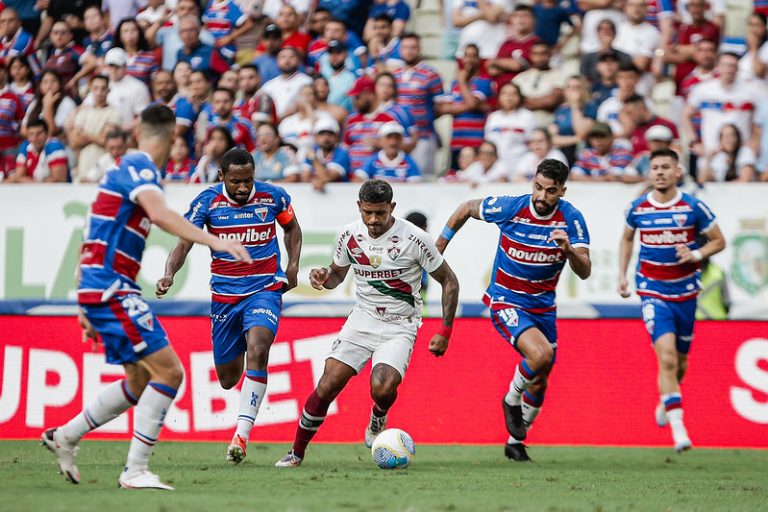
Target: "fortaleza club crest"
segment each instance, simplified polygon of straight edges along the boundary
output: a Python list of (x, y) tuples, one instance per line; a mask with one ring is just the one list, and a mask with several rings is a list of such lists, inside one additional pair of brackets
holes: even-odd
[(751, 295), (755, 295), (768, 285), (768, 231), (766, 227), (768, 219), (763, 218), (759, 219), (741, 219), (741, 231), (733, 240), (733, 254), (730, 272), (731, 277), (734, 283)]
[(684, 226), (687, 220), (687, 215), (685, 214), (673, 214), (673, 216), (672, 217), (677, 226), (682, 227)]
[(368, 257), (370, 262), (371, 267), (376, 268), (377, 268), (381, 265), (382, 261), (382, 256), (380, 255), (372, 255)]
[(400, 253), (400, 249), (397, 247), (392, 246), (388, 250), (388, 255), (392, 260), (396, 260)]

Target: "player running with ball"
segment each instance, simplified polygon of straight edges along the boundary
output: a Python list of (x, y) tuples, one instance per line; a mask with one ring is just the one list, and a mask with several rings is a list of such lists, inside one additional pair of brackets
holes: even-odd
[(362, 219), (346, 226), (337, 241), (331, 266), (312, 270), (309, 277), (315, 289), (333, 289), (342, 283), (351, 267), (356, 285), (356, 304), (338, 336), (326, 361), (324, 372), (315, 389), (306, 401), (291, 451), (275, 464), (279, 467), (297, 467), (302, 464), (307, 446), (325, 419), (329, 407), (350, 380), (372, 359), (372, 367), (370, 389), (374, 403), (365, 435), (365, 445), (370, 448), (377, 434), (385, 429), (388, 412), (397, 398), (397, 390), (405, 375), (421, 320), (421, 298), (419, 292), (423, 269), (442, 285), (442, 327), (429, 343), (429, 351), (438, 357), (446, 353), (458, 300), (458, 282), (452, 270), (437, 251), (429, 235), (412, 224), (392, 216), (395, 205), (391, 186), (383, 180), (369, 180), (360, 187), (358, 206)]
[[(684, 422), (680, 384), (687, 368), (687, 357), (692, 339), (700, 275), (700, 261), (725, 249), (725, 241), (712, 212), (703, 202), (679, 190), (677, 184), (682, 177), (682, 170), (677, 153), (667, 148), (651, 153), (649, 178), (653, 189), (633, 202), (627, 212), (626, 225), (620, 246), (619, 294), (626, 298), (630, 296), (626, 275), (633, 248), (635, 231), (639, 231), (640, 251), (636, 274), (637, 293), (641, 298), (643, 320), (650, 335), (658, 362), (658, 385), (660, 401), (656, 409), (656, 420), (659, 426), (670, 425), (675, 449), (679, 453), (692, 447)], [(700, 233), (709, 240), (700, 248), (695, 240)]]
[(565, 164), (553, 159), (546, 159), (539, 164), (533, 180), (533, 193), (520, 196), (503, 196), (472, 200), (462, 203), (450, 218), (436, 244), (442, 254), (450, 241), (470, 217), (498, 225), (501, 232), (491, 280), (483, 300), (491, 309), (491, 318), (496, 330), (524, 357), (517, 366), (509, 391), (502, 401), (507, 429), (510, 435), (505, 447), (506, 457), (518, 461), (530, 461), (523, 442), (543, 403), (548, 377), (554, 363), (557, 346), (555, 288), (566, 261), (581, 280), (590, 276), (589, 236), (583, 216), (575, 207), (563, 199), (569, 170)]

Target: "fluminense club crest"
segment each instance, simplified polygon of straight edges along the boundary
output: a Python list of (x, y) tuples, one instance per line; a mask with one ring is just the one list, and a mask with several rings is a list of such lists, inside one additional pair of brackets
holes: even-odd
[(392, 260), (396, 260), (400, 253), (400, 249), (397, 247), (393, 246), (388, 249), (388, 255)]
[(731, 277), (734, 283), (751, 295), (755, 295), (768, 285), (768, 233), (766, 229), (768, 218), (760, 219), (741, 219), (741, 231), (733, 240), (733, 254), (730, 272)]

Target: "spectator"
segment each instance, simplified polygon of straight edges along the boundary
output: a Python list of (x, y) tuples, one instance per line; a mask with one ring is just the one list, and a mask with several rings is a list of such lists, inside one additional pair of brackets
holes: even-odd
[(296, 100), (296, 113), (286, 117), (281, 121), (278, 127), (278, 132), (283, 143), (289, 144), (296, 148), (296, 162), (303, 162), (311, 151), (314, 144), (314, 127), (319, 120), (325, 117), (329, 117), (326, 112), (316, 112), (313, 86), (309, 84), (302, 88)]
[[(705, 18), (717, 26), (721, 33), (724, 31), (725, 25), (726, 2), (723, 0), (708, 0), (705, 5)], [(678, 18), (685, 24), (692, 24), (692, 13), (689, 5), (692, 0), (680, 0), (676, 2)], [(756, 4), (760, 3), (760, 0), (754, 3)], [(760, 10), (756, 8), (755, 10)]]
[(561, 69), (554, 69), (550, 68), (551, 50), (544, 42), (536, 42), (531, 49), (530, 60), (531, 68), (517, 75), (513, 80), (519, 87), (524, 99), (524, 106), (534, 113), (536, 126), (548, 126), (554, 119), (553, 111), (563, 102), (563, 90), (565, 83), (565, 78)]
[(396, 103), (397, 95), (397, 85), (393, 74), (386, 72), (382, 72), (377, 75), (374, 82), (374, 110), (384, 112), (390, 115), (405, 128), (405, 134), (403, 142), (403, 150), (410, 154), (415, 146), (418, 139), (418, 130), (413, 121), (413, 117), (407, 109)]
[(0, 14), (0, 34), (4, 34), (0, 42), (0, 59), (8, 60), (13, 57), (18, 56), (24, 56), (28, 58), (34, 72), (38, 74), (40, 70), (40, 65), (35, 54), (35, 48), (34, 37), (22, 27), (22, 22), (16, 9), (7, 6)]
[(621, 0), (578, 0), (578, 6), (584, 13), (582, 22), (581, 39), (579, 46), (579, 51), (583, 55), (599, 51), (602, 47), (601, 40), (602, 38), (598, 32), (597, 27), (604, 20), (610, 20), (614, 27), (618, 27), (626, 19), (620, 8), (622, 3)]
[(228, 129), (235, 145), (250, 152), (255, 149), (256, 133), (250, 121), (239, 116), (234, 110), (235, 95), (232, 90), (217, 86), (211, 97), (211, 108), (202, 111), (198, 118), (195, 130), (199, 150), (201, 143), (208, 141), (211, 129), (220, 126)]
[(349, 113), (347, 109), (338, 105), (328, 103), (328, 98), (330, 94), (330, 87), (328, 81), (322, 75), (314, 76), (313, 83), (313, 89), (315, 109), (329, 115), (335, 119), (340, 125), (344, 123)]
[(585, 79), (577, 74), (568, 79), (564, 92), (565, 102), (554, 111), (554, 122), (548, 126), (554, 145), (564, 153), (570, 166), (576, 159), (577, 145), (583, 141), (594, 123), (597, 113), (597, 108), (595, 104), (589, 101), (589, 95)]
[(384, 124), (396, 120), (394, 116), (385, 110), (376, 110), (375, 84), (369, 76), (363, 75), (355, 83), (348, 93), (353, 99), (355, 111), (346, 120), (344, 131), (344, 141), (349, 151), (351, 162), (351, 169), (354, 171), (362, 167), (374, 154), (378, 147), (378, 131)]
[(348, 52), (346, 46), (340, 41), (334, 40), (329, 42), (327, 52), (320, 60), (320, 69), (322, 76), (328, 80), (330, 90), (328, 99), (329, 103), (340, 106), (349, 111), (352, 107), (351, 100), (347, 94), (348, 91), (356, 81), (357, 77), (353, 69), (349, 67), (352, 63), (348, 59)]
[(253, 20), (243, 12), (234, 0), (209, 0), (202, 18), (205, 27), (213, 36), (215, 40), (215, 45), (219, 50), (224, 58), (230, 63), (234, 61), (237, 50), (235, 43), (238, 38), (250, 31), (253, 27)]
[(326, 22), (324, 29), (323, 37), (316, 40), (309, 46), (308, 61), (311, 67), (317, 67), (318, 63), (327, 50), (328, 43), (333, 40), (341, 41), (346, 44), (351, 59), (353, 60), (355, 69), (359, 69), (368, 63), (363, 63), (361, 59), (365, 58), (367, 50), (356, 34), (348, 31), (346, 26), (342, 21), (332, 18)]
[(759, 85), (753, 82), (739, 80), (737, 76), (739, 56), (731, 53), (724, 53), (719, 56), (717, 70), (719, 77), (696, 85), (689, 94), (682, 121), (682, 126), (689, 140), (695, 140), (695, 131), (690, 119), (700, 112), (701, 116), (701, 144), (694, 145), (691, 151), (698, 156), (703, 156), (718, 150), (720, 129), (724, 124), (733, 124), (738, 127), (743, 141), (752, 146), (752, 120), (755, 107), (764, 97)]
[(163, 180), (164, 183), (171, 183), (176, 182), (189, 183), (194, 170), (194, 163), (190, 157), (188, 145), (183, 137), (175, 137), (173, 146), (170, 155), (170, 159), (166, 167)]
[(733, 124), (725, 124), (720, 128), (719, 148), (706, 162), (699, 178), (700, 183), (716, 181), (721, 182), (735, 181), (744, 182), (755, 181), (757, 174), (756, 170), (757, 160), (754, 152), (751, 147), (742, 143), (742, 139), (738, 127)]
[(301, 167), (302, 174), (301, 181), (307, 182), (311, 181), (315, 190), (323, 191), (326, 184), (332, 182), (349, 181), (350, 161), (348, 152), (339, 145), (339, 135), (340, 129), (338, 123), (329, 117), (319, 118), (314, 127), (315, 144), (311, 151), (307, 153), (305, 162)]
[(225, 88), (230, 90), (237, 94), (238, 90), (238, 69), (228, 69), (222, 73), (217, 83), (217, 87)]
[(617, 89), (617, 76), (619, 68), (619, 58), (617, 52), (609, 50), (599, 55), (596, 67), (598, 78), (592, 85), (591, 89), (592, 93), (592, 99), (597, 108), (606, 100), (614, 95)]
[(516, 167), (512, 176), (512, 181), (523, 182), (530, 182), (533, 178), (536, 170), (541, 162), (546, 159), (554, 159), (568, 165), (568, 161), (565, 155), (558, 149), (554, 148), (551, 135), (547, 129), (543, 128), (535, 128), (531, 133), (528, 139), (528, 152), (521, 157)]
[(169, 23), (173, 15), (172, 7), (166, 4), (165, 0), (148, 0), (148, 4), (147, 7), (137, 14), (135, 19), (143, 31), (147, 31), (153, 24), (158, 23), (164, 24)]
[(645, 133), (650, 128), (657, 125), (662, 125), (668, 127), (673, 135), (673, 141), (677, 141), (679, 137), (676, 126), (670, 120), (655, 115), (648, 108), (645, 99), (639, 95), (632, 95), (625, 101), (620, 114), (620, 121), (623, 129), (623, 133), (627, 134), (632, 144), (632, 154), (637, 155), (648, 149)]
[(276, 25), (280, 28), (282, 37), (282, 47), (293, 47), (300, 51), (302, 55), (306, 55), (308, 51), (311, 38), (307, 33), (300, 30), (301, 24), (301, 17), (293, 6), (288, 4), (283, 4), (275, 21)]
[(435, 156), (438, 146), (438, 138), (434, 128), (435, 113), (434, 100), (443, 94), (442, 80), (437, 70), (422, 60), (419, 35), (408, 33), (401, 36), (401, 57), (405, 65), (394, 72), (398, 90), (397, 103), (407, 109), (413, 117), (414, 123), (418, 130), (418, 140), (411, 154), (422, 174), (428, 176), (433, 176), (435, 172)]
[(258, 68), (263, 84), (280, 75), (280, 70), (277, 63), (277, 58), (282, 46), (282, 32), (278, 26), (274, 24), (269, 24), (264, 29), (261, 42), (261, 46), (263, 46), (263, 51), (257, 50), (258, 56), (254, 58), (252, 64)]
[(588, 147), (583, 150), (571, 171), (571, 178), (575, 181), (623, 181), (627, 173), (626, 169), (632, 160), (632, 149), (626, 140), (614, 138), (609, 125), (601, 122), (596, 122), (587, 135)]
[(508, 82), (499, 90), (498, 101), (499, 110), (492, 112), (487, 118), (484, 131), (486, 140), (491, 141), (497, 148), (499, 157), (503, 165), (507, 168), (513, 169), (527, 149), (525, 144), (535, 124), (534, 115), (531, 111), (523, 107), (524, 97), (521, 93), (518, 85), (512, 82)]
[[(271, 20), (275, 20), (279, 17), (281, 9), (283, 5), (290, 5), (302, 18), (309, 12), (311, 4), (315, 4), (310, 0), (264, 0), (262, 6), (262, 14)], [(258, 4), (262, 2), (258, 0), (253, 0), (252, 3)], [(318, 9), (328, 11), (323, 7), (318, 7)]]
[(120, 127), (121, 123), (120, 113), (106, 102), (109, 91), (109, 79), (101, 75), (95, 75), (91, 80), (89, 86), (91, 102), (79, 106), (68, 122), (67, 138), (69, 147), (79, 152), (77, 159), (78, 175), (83, 174), (93, 168), (97, 162), (106, 152), (106, 137), (108, 133)]
[(108, 169), (114, 166), (118, 158), (126, 154), (128, 151), (127, 137), (125, 133), (120, 130), (115, 130), (107, 133), (105, 147), (107, 152), (100, 157), (95, 166), (89, 170), (81, 169), (80, 174), (80, 182), (95, 183), (100, 181)]
[(398, 38), (404, 31), (411, 14), (409, 4), (404, 0), (374, 0), (374, 3), (369, 12), (368, 18), (364, 30), (364, 39), (369, 42), (374, 36), (375, 31), (374, 24), (378, 17), (385, 16), (391, 21), (393, 37)]
[(310, 15), (307, 24), (307, 29), (309, 34), (312, 39), (311, 45), (323, 37), (325, 26), (332, 17), (331, 13), (328, 9), (322, 8), (316, 8)]
[(740, 58), (738, 68), (738, 78), (742, 80), (761, 79), (765, 78), (768, 67), (768, 28), (766, 24), (766, 15), (755, 12), (749, 16), (747, 27), (747, 52)]
[(616, 76), (617, 87), (615, 93), (600, 104), (597, 113), (597, 120), (608, 123), (615, 137), (625, 137), (629, 135), (625, 133), (619, 118), (620, 111), (624, 103), (629, 97), (637, 94), (636, 86), (640, 78), (640, 73), (634, 65), (630, 63), (625, 65), (620, 66)]
[(582, 53), (580, 63), (580, 74), (584, 76), (591, 82), (596, 82), (602, 79), (599, 69), (599, 65), (602, 56), (611, 55), (620, 65), (631, 63), (632, 59), (627, 53), (617, 50), (615, 46), (616, 30), (616, 26), (611, 19), (602, 19), (597, 26), (597, 35), (599, 46), (597, 50), (589, 53)]
[(210, 79), (220, 75), (230, 67), (230, 64), (216, 47), (203, 43), (200, 38), (200, 33), (201, 25), (199, 20), (191, 14), (179, 19), (178, 26), (179, 24), (178, 32), (183, 46), (177, 51), (176, 60), (189, 62), (193, 70), (205, 72)]
[(102, 9), (109, 14), (109, 18), (112, 30), (114, 31), (122, 20), (127, 19), (134, 19), (139, 11), (147, 5), (147, 0), (102, 0)]
[(496, 146), (491, 141), (483, 141), (477, 150), (477, 160), (462, 171), (456, 173), (456, 181), (469, 183), (475, 186), (482, 184), (502, 182), (510, 181), (509, 169), (499, 160)]
[(12, 174), (15, 170), (16, 154), (20, 141), (18, 128), (18, 124), (22, 119), (24, 115), (21, 101), (10, 89), (8, 85), (8, 70), (4, 61), (0, 58), (0, 181)]
[(255, 164), (255, 176), (257, 180), (262, 181), (280, 182), (287, 181), (299, 181), (299, 175), (293, 151), (282, 145), (277, 129), (272, 125), (264, 123), (258, 129), (257, 150), (252, 153)]
[(40, 182), (64, 182), (69, 181), (68, 161), (64, 144), (57, 138), (49, 137), (48, 127), (44, 119), (32, 119), (27, 126), (27, 139), (21, 145), (16, 161), (16, 172), (5, 181), (9, 183)]
[(65, 85), (65, 89), (69, 91), (76, 91), (76, 85), (72, 79), (78, 72), (80, 68), (80, 61), (84, 50), (79, 46), (74, 43), (72, 33), (65, 22), (60, 21), (53, 24), (51, 31), (51, 39), (52, 46), (47, 53), (47, 58), (44, 65), (44, 70), (54, 70), (60, 75)]
[(291, 47), (286, 47), (281, 49), (278, 55), (278, 64), (281, 74), (263, 85), (262, 91), (268, 94), (273, 100), (278, 118), (281, 119), (295, 110), (295, 99), (303, 87), (312, 83), (312, 79), (307, 75), (299, 70), (303, 57), (298, 49)]
[(160, 68), (156, 55), (149, 47), (143, 31), (136, 21), (132, 19), (127, 19), (120, 22), (117, 29), (114, 47), (125, 49), (127, 60), (126, 71), (128, 75), (136, 78), (149, 85), (153, 74), (157, 72)]
[(214, 183), (219, 181), (220, 162), (224, 154), (236, 146), (229, 129), (223, 126), (214, 126), (210, 131), (208, 138), (194, 172), (190, 178), (190, 183)]
[(635, 157), (627, 169), (626, 182), (631, 182), (633, 176), (635, 181), (639, 182), (647, 180), (650, 174), (650, 155), (655, 151), (663, 149), (672, 149), (672, 145), (674, 138), (672, 131), (667, 126), (661, 125), (657, 125), (648, 129), (645, 134), (645, 138), (648, 146), (648, 150), (642, 152)]
[[(563, 6), (556, 0), (540, 0), (539, 2), (535, 2), (533, 6), (536, 22), (534, 32), (540, 39), (551, 47), (557, 54), (566, 45), (571, 38), (578, 34), (579, 30), (579, 25), (575, 24), (572, 18), (580, 19), (574, 16), (571, 10)], [(563, 24), (571, 26), (571, 29), (565, 37), (561, 40), (560, 36)]]
[(689, 0), (687, 9), (691, 19), (689, 23), (681, 25), (677, 31), (677, 38), (676, 43), (662, 50), (664, 63), (675, 65), (675, 75), (676, 91), (679, 96), (682, 82), (693, 70), (696, 65), (694, 57), (696, 52), (696, 44), (702, 40), (712, 41), (715, 45), (715, 50), (720, 40), (720, 31), (718, 26), (707, 20), (705, 16), (707, 0)]
[(451, 153), (451, 168), (456, 168), (458, 155), (462, 147), (473, 147), (478, 148), (483, 141), (486, 115), (488, 108), (488, 102), (492, 94), (492, 84), (489, 78), (478, 76), (481, 64), (478, 47), (472, 43), (465, 46), (463, 59), (459, 61), (459, 68), (457, 72), (457, 78), (451, 85), (450, 94), (445, 96), (441, 102), (437, 104), (438, 115), (448, 114), (452, 116), (452, 135), (450, 143)]
[(12, 93), (16, 94), (21, 102), (22, 110), (26, 112), (35, 97), (35, 88), (33, 71), (26, 57), (22, 56), (17, 56), (10, 59), (9, 65), (11, 80), (9, 88)]
[(110, 81), (110, 90), (107, 102), (121, 113), (121, 129), (127, 133), (132, 133), (136, 123), (136, 118), (150, 102), (148, 87), (140, 80), (127, 75), (127, 56), (124, 50), (120, 48), (112, 48), (105, 56), (104, 61), (107, 68)]
[(200, 10), (196, 0), (178, 0), (174, 14), (168, 21), (169, 25), (163, 20), (155, 22), (146, 29), (146, 39), (162, 49), (162, 69), (173, 70), (177, 64), (179, 51), (185, 46), (182, 38), (180, 21), (191, 16), (197, 21), (193, 29), (191, 23), (187, 25), (188, 37), (191, 37), (191, 33), (194, 29), (198, 35), (200, 43), (207, 47), (212, 47), (215, 41), (212, 34), (202, 27), (199, 22)]
[(421, 174), (417, 163), (407, 154), (402, 149), (404, 130), (401, 124), (394, 121), (383, 124), (378, 132), (382, 149), (372, 157), (360, 168), (354, 170), (353, 181), (364, 181), (370, 179), (380, 179), (392, 182), (421, 182)]
[(456, 0), (453, 5), (453, 27), (460, 28), (459, 43), (455, 58), (461, 58), (467, 44), (475, 44), (479, 49), (480, 57), (484, 59), (495, 58), (506, 37), (505, 19), (512, 7), (512, 0)]
[(372, 66), (378, 72), (390, 70), (390, 71), (402, 66), (403, 62), (400, 56), (400, 38), (394, 35), (393, 20), (386, 14), (379, 14), (372, 22), (371, 36), (369, 37), (368, 52), (370, 59), (372, 59)]
[(50, 34), (50, 30), (55, 22), (60, 21), (64, 22), (72, 32), (75, 41), (80, 44), (85, 37), (87, 33), (84, 27), (84, 16), (85, 10), (89, 7), (94, 7), (101, 8), (101, 0), (47, 0), (45, 11), (45, 17), (40, 29), (36, 34), (36, 47), (39, 48), (44, 45)]
[(457, 164), (456, 171), (463, 171), (469, 168), (469, 166), (477, 160), (477, 148), (466, 147), (462, 149), (459, 153), (457, 160)]
[(102, 59), (106, 53), (112, 46), (113, 42), (112, 33), (103, 12), (99, 6), (90, 6), (84, 12), (84, 27), (87, 33), (86, 37), (83, 40), (83, 45), (85, 49), (85, 56), (97, 59)]
[(318, 0), (317, 6), (325, 8), (333, 12), (335, 17), (341, 21), (357, 37), (363, 33), (364, 25), (367, 18), (366, 14), (370, 5), (369, 0)]
[(190, 79), (192, 71), (191, 66), (188, 62), (177, 62), (172, 71), (174, 83), (180, 96), (189, 97)]
[(494, 79), (498, 91), (503, 85), (513, 79), (516, 75), (529, 67), (531, 47), (541, 40), (534, 34), (535, 24), (535, 16), (532, 8), (528, 5), (518, 4), (509, 18), (512, 36), (501, 45), (495, 59), (488, 62), (488, 71)]
[(641, 78), (637, 87), (642, 95), (649, 95), (654, 84), (654, 80), (650, 71), (655, 52), (661, 46), (661, 35), (658, 29), (645, 20), (647, 9), (647, 0), (627, 0), (625, 6), (626, 21), (618, 25), (616, 39), (614, 43), (616, 49), (630, 55), (635, 66), (641, 72)]
[(63, 131), (67, 121), (76, 108), (75, 102), (68, 96), (64, 95), (64, 84), (59, 74), (53, 70), (45, 70), (41, 76), (36, 96), (30, 105), (21, 124), (21, 134), (26, 137), (26, 128), (30, 120), (37, 119), (44, 119), (47, 124), (46, 130), (52, 138), (59, 136)]
[(38, 2), (30, 0), (4, 0), (3, 3), (6, 10), (10, 8), (14, 9), (17, 13), (16, 16), (20, 18), (21, 23), (25, 31), (31, 34), (37, 34), (40, 29), (42, 23), (40, 10), (38, 8)]
[(241, 117), (251, 121), (256, 126), (261, 123), (267, 122), (273, 124), (277, 124), (277, 118), (274, 103), (270, 97), (260, 89), (261, 82), (258, 68), (254, 65), (248, 64), (241, 67), (238, 73), (238, 89), (242, 93), (242, 97), (236, 102), (235, 109)]

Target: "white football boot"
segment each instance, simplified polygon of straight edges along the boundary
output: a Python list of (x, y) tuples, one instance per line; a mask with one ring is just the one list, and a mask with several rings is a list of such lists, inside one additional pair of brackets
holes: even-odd
[(75, 446), (70, 447), (63, 441), (56, 428), (45, 430), (41, 437), (42, 444), (55, 455), (59, 466), (60, 473), (64, 475), (66, 480), (77, 485), (80, 481), (80, 473), (75, 463), (75, 459), (79, 451), (79, 447)]
[(370, 421), (365, 431), (365, 445), (367, 448), (371, 448), (376, 437), (386, 429), (387, 417), (386, 415), (382, 417), (376, 417), (371, 411)]
[(164, 483), (160, 480), (159, 476), (151, 472), (147, 469), (141, 470), (130, 470), (126, 467), (118, 480), (118, 487), (131, 490), (146, 489), (171, 490), (175, 490), (174, 487)]
[(687, 431), (681, 421), (678, 425), (672, 425), (672, 433), (675, 452), (680, 453), (686, 451), (692, 448), (692, 443), (688, 435)]
[(302, 463), (302, 458), (297, 456), (291, 451), (275, 463), (275, 467), (292, 468), (300, 467)]

